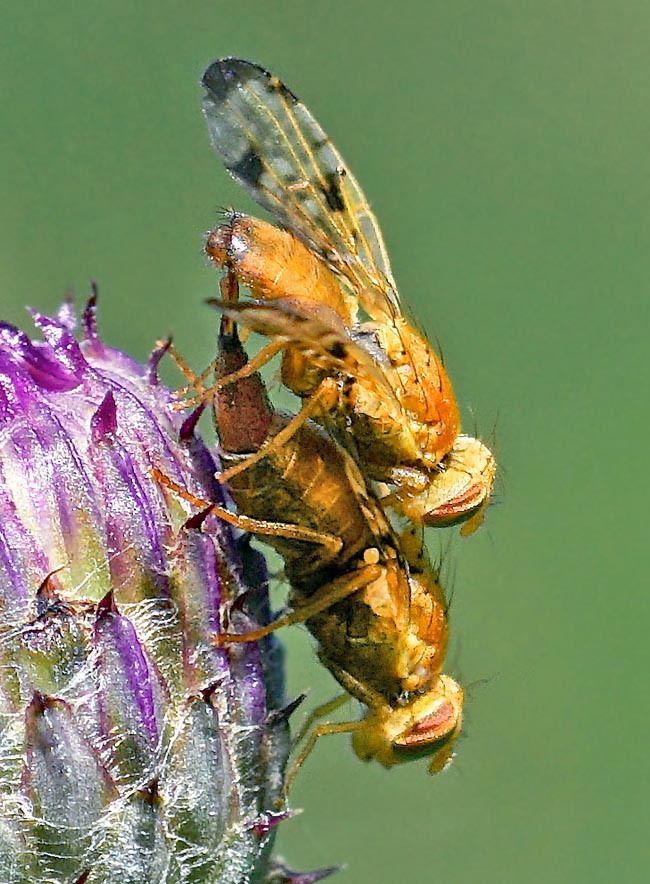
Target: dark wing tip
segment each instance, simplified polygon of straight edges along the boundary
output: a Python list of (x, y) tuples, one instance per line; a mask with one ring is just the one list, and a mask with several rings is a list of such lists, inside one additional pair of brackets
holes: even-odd
[(230, 90), (237, 88), (252, 79), (259, 81), (266, 81), (269, 91), (279, 91), (294, 103), (298, 101), (297, 97), (287, 87), (260, 65), (237, 57), (225, 57), (214, 61), (206, 69), (201, 79), (202, 84), (211, 99), (216, 102), (223, 102), (227, 97)]
[(226, 57), (214, 61), (206, 69), (201, 78), (201, 83), (215, 101), (223, 101), (231, 89), (236, 88), (241, 84), (252, 78), (260, 78), (260, 75), (270, 80), (270, 74), (262, 67), (252, 62), (237, 57)]

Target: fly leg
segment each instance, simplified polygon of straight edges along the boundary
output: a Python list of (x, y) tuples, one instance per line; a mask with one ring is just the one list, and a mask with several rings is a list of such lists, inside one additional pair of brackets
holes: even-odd
[(345, 692), (332, 699), (314, 708), (309, 714), (300, 729), (297, 735), (292, 742), (292, 750), (295, 750), (304, 740), (312, 729), (314, 724), (320, 719), (328, 716), (342, 706), (350, 697), (349, 693)]
[[(335, 378), (325, 378), (295, 416), (279, 432), (269, 437), (268, 432), (274, 411), (267, 398), (264, 386), (257, 373), (262, 366), (287, 346), (284, 339), (273, 340), (255, 356), (249, 360), (237, 333), (237, 326), (231, 316), (223, 315), (219, 336), (219, 355), (216, 362), (216, 384), (203, 393), (203, 400), (210, 399), (214, 405), (215, 421), (220, 439), (225, 451), (244, 455), (238, 461), (217, 475), (218, 483), (223, 484), (269, 455), (281, 449), (310, 417), (316, 414), (330, 411), (338, 399), (339, 393)], [(222, 280), (223, 303), (234, 303), (237, 299), (237, 278), (230, 270)]]
[(285, 614), (274, 620), (267, 625), (243, 634), (226, 633), (215, 636), (214, 641), (217, 646), (233, 643), (240, 643), (257, 641), (285, 626), (304, 622), (358, 591), (379, 578), (383, 568), (379, 565), (366, 565), (357, 571), (337, 578), (319, 589), (307, 599), (299, 603)]
[[(213, 402), (217, 393), (225, 387), (258, 371), (278, 353), (284, 349), (285, 344), (279, 341), (272, 341), (256, 354), (243, 368), (206, 385), (209, 378), (218, 368), (219, 358), (214, 360), (198, 375), (193, 372), (171, 343), (167, 347), (167, 351), (179, 370), (187, 380), (187, 385), (176, 393), (179, 403), (178, 409), (200, 405), (205, 402)], [(224, 303), (237, 303), (239, 290), (238, 280), (232, 269), (228, 268), (225, 275), (220, 279), (220, 289)], [(221, 322), (221, 335), (234, 335), (237, 325), (232, 318), (224, 315)]]
[(339, 552), (342, 544), (340, 538), (328, 533), (316, 531), (300, 525), (256, 519), (241, 514), (233, 513), (220, 505), (197, 497), (188, 492), (155, 467), (153, 473), (155, 479), (180, 497), (203, 511), (208, 511), (230, 524), (254, 535), (269, 536), (278, 536), (293, 540), (307, 542), (324, 546), (328, 551), (335, 555)]
[(340, 722), (325, 722), (314, 727), (313, 726), (319, 719), (330, 715), (352, 696), (374, 710), (386, 705), (385, 699), (362, 683), (332, 661), (322, 659), (326, 666), (347, 691), (315, 709), (309, 715), (292, 744), (294, 749), (304, 740), (304, 745), (293, 762), (285, 779), (284, 789), (285, 797), (288, 795), (299, 770), (313, 750), (320, 737), (333, 734), (353, 732), (363, 725), (364, 719)]
[[(293, 762), (285, 778), (284, 787), (284, 796), (288, 795), (299, 770), (313, 750), (316, 744), (321, 737), (329, 735), (352, 732), (361, 726), (362, 720), (339, 722), (326, 722), (315, 727), (311, 732), (299, 754)], [(318, 712), (322, 709), (322, 715), (328, 714), (333, 709), (341, 705), (340, 701), (334, 705), (335, 701), (328, 703), (314, 711)], [(317, 720), (313, 712), (310, 719)], [(348, 696), (343, 695), (342, 703)]]
[(179, 353), (173, 344), (168, 344), (167, 352), (187, 382), (186, 386), (174, 392), (175, 401), (174, 408), (179, 411), (188, 408), (200, 405), (207, 393), (205, 384), (215, 369), (215, 359), (198, 375), (193, 372), (185, 360)]
[[(168, 351), (178, 367), (188, 380), (188, 385), (177, 393), (178, 397), (185, 396), (182, 402), (182, 407), (189, 407), (201, 404), (203, 402), (213, 402), (216, 395), (226, 387), (238, 381), (251, 376), (259, 370), (284, 348), (284, 342), (273, 341), (264, 347), (240, 369), (221, 378), (207, 387), (203, 385), (211, 373), (215, 371), (219, 360), (214, 360), (201, 375), (194, 375), (187, 367), (184, 361), (171, 346)], [(194, 396), (186, 396), (193, 391)]]
[[(273, 452), (276, 451), (289, 441), (304, 423), (315, 414), (324, 410), (328, 410), (328, 404), (338, 393), (335, 380), (327, 377), (321, 384), (317, 390), (305, 403), (300, 410), (287, 424), (283, 429), (261, 445), (258, 450), (216, 476), (220, 484), (227, 482), (236, 475), (244, 471)], [(246, 367), (252, 364), (252, 360)]]

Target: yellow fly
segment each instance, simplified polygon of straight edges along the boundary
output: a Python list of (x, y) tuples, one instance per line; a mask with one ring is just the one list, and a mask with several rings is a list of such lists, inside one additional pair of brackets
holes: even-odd
[(225, 308), (243, 324), (272, 338), (255, 365), (282, 350), (284, 383), (305, 401), (302, 414), (337, 429), (338, 440), (353, 439), (353, 454), (369, 479), (382, 483), (386, 502), (417, 524), (442, 525), (469, 519), (468, 526), (476, 524), (489, 498), (495, 475), (495, 458), (481, 441), (460, 433), (459, 410), (445, 368), (428, 341), (404, 318), (379, 225), (358, 183), (332, 143), (302, 102), (282, 83), (258, 65), (230, 57), (211, 63), (204, 75), (204, 110), (213, 146), (232, 175), (281, 226), (233, 212), (208, 238), (206, 252), (218, 267), (230, 270), (252, 293), (256, 300)]

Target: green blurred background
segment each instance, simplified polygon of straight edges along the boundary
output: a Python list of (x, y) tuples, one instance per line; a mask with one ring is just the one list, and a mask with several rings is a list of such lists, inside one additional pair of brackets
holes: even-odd
[[(298, 779), (293, 801), (306, 812), (282, 828), (278, 848), (296, 868), (347, 862), (339, 880), (365, 884), (401, 882), (636, 882), (648, 879), (648, 666), (647, 465), (644, 461), (649, 435), (647, 372), (650, 174), (650, 5), (572, 0), (408, 0), (386, 5), (353, 0), (250, 2), (7, 2), (3, 4), (0, 34), (1, 304), (3, 317), (27, 325), (22, 304), (52, 311), (70, 286), (83, 298), (91, 276), (100, 282), (101, 330), (110, 341), (143, 358), (156, 338), (173, 330), (178, 346), (199, 366), (209, 359), (215, 322), (201, 301), (215, 292), (216, 278), (201, 259), (202, 235), (224, 205), (252, 208), (212, 155), (199, 110), (198, 78), (204, 66), (217, 55), (236, 54), (259, 61), (283, 78), (310, 105), (353, 167), (380, 216), (402, 293), (431, 337), (440, 341), (470, 428), (495, 437), (501, 466), (498, 498), (481, 533), (452, 543), (447, 562), (453, 575), (452, 638), (448, 669), (469, 685), (465, 734), (452, 769), (432, 780), (421, 763), (390, 771), (356, 761), (344, 737), (323, 740)], [(332, 696), (334, 683), (318, 665), (304, 629), (287, 632), (292, 692), (312, 687), (312, 702)]]

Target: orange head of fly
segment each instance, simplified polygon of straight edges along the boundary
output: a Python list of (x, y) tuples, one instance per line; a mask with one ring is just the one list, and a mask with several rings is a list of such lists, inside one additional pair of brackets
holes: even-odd
[(407, 704), (399, 706), (388, 706), (371, 710), (353, 734), (353, 749), (362, 760), (376, 759), (386, 767), (423, 757), (430, 757), (429, 771), (432, 775), (442, 770), (451, 762), (455, 742), (461, 729), (462, 719), (463, 690), (450, 676), (440, 675), (434, 686), (426, 692), (417, 694)]
[(408, 482), (403, 482), (396, 495), (398, 507), (402, 515), (416, 523), (439, 527), (466, 522), (464, 533), (469, 533), (480, 524), (480, 517), (490, 498), (495, 478), (496, 466), (494, 455), (480, 440), (462, 434), (457, 437), (451, 450), (443, 460), (429, 482), (421, 488), (409, 487)]

